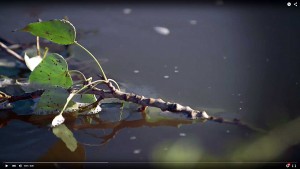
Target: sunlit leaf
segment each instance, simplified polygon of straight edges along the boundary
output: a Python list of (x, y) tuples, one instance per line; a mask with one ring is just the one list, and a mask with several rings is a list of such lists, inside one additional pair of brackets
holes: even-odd
[(58, 54), (52, 53), (53, 54), (48, 54), (46, 58), (44, 58), (40, 64), (34, 69), (30, 75), (29, 80), (30, 83), (34, 83), (47, 85), (51, 86), (55, 85), (67, 88), (71, 87), (72, 83), (73, 83), (70, 75), (68, 72), (68, 66), (66, 61), (63, 57)]
[(44, 38), (55, 43), (64, 45), (73, 44), (75, 41), (76, 36), (76, 32), (75, 27), (68, 21), (63, 19), (61, 20), (54, 20), (39, 22), (31, 23), (29, 24), (21, 30), (24, 31), (29, 32), (34, 35), (37, 36)]
[(37, 65), (42, 61), (42, 57), (38, 55), (34, 57), (31, 58), (30, 59), (26, 53), (25, 54), (24, 58), (26, 66), (32, 71), (36, 68)]
[(61, 125), (54, 127), (52, 131), (53, 131), (54, 135), (55, 135), (63, 141), (66, 145), (69, 150), (73, 152), (76, 150), (77, 146), (77, 141), (74, 137), (72, 132), (63, 124), (62, 123)]
[[(42, 57), (37, 54), (37, 50), (36, 46), (32, 46), (34, 47), (28, 48), (27, 49), (23, 51), (24, 55), (24, 60), (27, 67), (32, 71), (33, 71), (36, 66), (42, 61)], [(42, 49), (40, 49), (40, 52), (44, 53), (44, 50)]]

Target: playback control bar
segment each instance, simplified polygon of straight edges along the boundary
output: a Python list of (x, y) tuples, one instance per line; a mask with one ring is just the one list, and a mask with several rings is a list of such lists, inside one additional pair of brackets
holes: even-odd
[(255, 168), (272, 168), (293, 169), (300, 168), (298, 165), (298, 162), (4, 162), (0, 168), (12, 169), (25, 169), (51, 168), (55, 167), (56, 168), (84, 168), (91, 169), (95, 168), (96, 169), (103, 168), (107, 169), (116, 168), (141, 168), (145, 169), (148, 168), (152, 168), (171, 167), (171, 168), (175, 167), (179, 168), (186, 167), (191, 168), (189, 167), (196, 168), (208, 168), (229, 169), (234, 168), (232, 169)]

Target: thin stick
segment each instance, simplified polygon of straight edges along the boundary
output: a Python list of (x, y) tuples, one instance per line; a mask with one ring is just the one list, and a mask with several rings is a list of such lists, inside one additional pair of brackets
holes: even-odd
[(80, 47), (88, 53), (94, 60), (97, 64), (99, 68), (101, 73), (102, 73), (103, 76), (105, 81), (107, 81), (108, 80), (104, 72), (104, 71), (99, 62), (93, 54), (88, 50), (76, 41), (74, 43)]
[(40, 56), (41, 56), (40, 49), (40, 43), (38, 35), (36, 38), (37, 51), (37, 55)]
[(0, 47), (4, 49), (7, 53), (14, 57), (18, 60), (22, 62), (22, 63), (26, 63), (25, 62), (24, 58), (12, 50), (7, 47), (4, 43), (0, 42)]

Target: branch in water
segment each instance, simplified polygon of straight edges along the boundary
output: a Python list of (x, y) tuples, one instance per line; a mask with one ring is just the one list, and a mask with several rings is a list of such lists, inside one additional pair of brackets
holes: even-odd
[(106, 83), (106, 84), (112, 92), (113, 97), (118, 99), (121, 100), (132, 102), (138, 104), (142, 106), (148, 106), (160, 108), (163, 111), (169, 111), (175, 113), (183, 113), (187, 115), (187, 117), (192, 118), (190, 119), (195, 119), (199, 118), (208, 119), (209, 117), (205, 111), (202, 111), (194, 110), (188, 106), (183, 106), (177, 103), (175, 103), (167, 102), (159, 98), (158, 99), (150, 98), (146, 98), (146, 97), (131, 93), (126, 93), (118, 90), (109, 82)]
[[(160, 109), (163, 111), (168, 111), (174, 113), (181, 113), (186, 114), (188, 118), (193, 119), (197, 119), (199, 118), (220, 123), (232, 124), (242, 126), (252, 130), (264, 132), (262, 129), (256, 128), (237, 119), (230, 120), (219, 117), (210, 116), (204, 111), (195, 110), (187, 106), (182, 106), (181, 104), (175, 103), (167, 102), (161, 99), (150, 98), (132, 93), (127, 93), (116, 89), (110, 82), (106, 82), (106, 84), (110, 90), (110, 91), (105, 90), (94, 87), (89, 91), (85, 93), (93, 94), (97, 95), (100, 99), (111, 98), (117, 98), (117, 99), (138, 104), (144, 107), (150, 106), (151, 107), (155, 107)], [(42, 90), (38, 90), (31, 93), (26, 93), (22, 95), (18, 96), (8, 96), (7, 98), (8, 102), (13, 102), (21, 100), (29, 99), (33, 99), (41, 96), (44, 91)], [(96, 103), (91, 105), (97, 105)]]
[(97, 88), (93, 88), (92, 93), (103, 97), (104, 98), (117, 98), (120, 100), (122, 100), (138, 104), (142, 106), (147, 106), (159, 108), (163, 111), (168, 111), (174, 113), (182, 113), (186, 114), (188, 118), (195, 119), (201, 118), (202, 119), (216, 122), (221, 123), (232, 124), (242, 126), (247, 128), (253, 130), (261, 132), (265, 132), (264, 130), (255, 127), (245, 123), (235, 118), (232, 120), (225, 119), (221, 117), (218, 117), (210, 116), (204, 111), (195, 110), (191, 108), (188, 106), (182, 106), (181, 104), (175, 103), (167, 102), (161, 99), (147, 98), (143, 96), (137, 95), (133, 93), (128, 93), (117, 90), (110, 82), (105, 83), (111, 91), (110, 93), (104, 92), (105, 91)]

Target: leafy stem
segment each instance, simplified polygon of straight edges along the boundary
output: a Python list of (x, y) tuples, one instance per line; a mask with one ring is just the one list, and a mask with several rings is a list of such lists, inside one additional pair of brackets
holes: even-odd
[[(43, 59), (45, 58), (48, 52), (49, 48), (47, 47), (46, 46), (44, 54)], [(39, 56), (40, 56), (40, 55), (39, 54)]]
[(110, 81), (114, 83), (117, 87), (119, 91), (121, 91), (119, 86), (117, 82), (116, 81), (112, 79), (108, 79), (108, 81)]
[(77, 70), (69, 70), (69, 73), (72, 74), (72, 73), (75, 74), (79, 74), (81, 77), (82, 79), (83, 77), (84, 81), (87, 81), (87, 79), (84, 74)]
[(92, 85), (102, 83), (106, 81), (104, 80), (97, 80), (89, 84), (84, 86), (74, 93), (71, 93), (67, 99), (67, 100), (63, 108), (59, 114), (60, 115), (62, 115), (67, 106), (74, 96), (79, 93), (83, 90), (87, 88), (87, 87)]
[(101, 73), (102, 73), (103, 76), (105, 81), (109, 81), (108, 80), (99, 62), (92, 53), (80, 44), (76, 41), (73, 42), (80, 47), (88, 53), (94, 60), (97, 64), (99, 68)]

